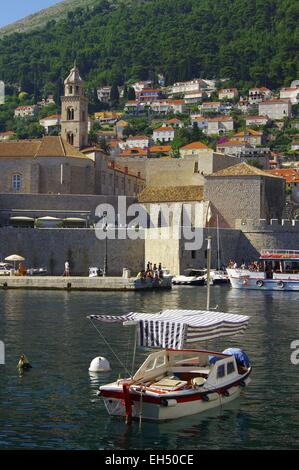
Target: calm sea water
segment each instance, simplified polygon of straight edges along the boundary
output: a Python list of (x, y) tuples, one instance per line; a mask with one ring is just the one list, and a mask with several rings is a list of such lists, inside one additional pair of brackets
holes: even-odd
[[(204, 308), (206, 292), (204, 287), (185, 288), (181, 287), (168, 292), (122, 293), (52, 292), (0, 291), (0, 339), (6, 343), (6, 366), (0, 366), (0, 449), (222, 449), (269, 449), (273, 448), (294, 449), (299, 447), (299, 366), (292, 365), (290, 343), (299, 337), (299, 294), (276, 292), (244, 292), (224, 287), (213, 287), (211, 304), (219, 306), (219, 310), (249, 314), (251, 318), (250, 325), (245, 335), (215, 341), (208, 346), (220, 350), (230, 346), (244, 347), (253, 364), (252, 382), (241, 397), (225, 407), (195, 416), (159, 424), (144, 422), (126, 426), (121, 418), (109, 418), (101, 400), (96, 394), (99, 385), (115, 379), (123, 371), (85, 315), (93, 313), (120, 314), (132, 311), (155, 312), (163, 308)], [(132, 348), (132, 330), (118, 325), (106, 326), (101, 330), (126, 364), (130, 365)], [(105, 355), (110, 361), (113, 371), (92, 376), (88, 372), (89, 362), (98, 355)], [(19, 355), (24, 352), (34, 367), (21, 377), (16, 367)], [(141, 363), (147, 352), (138, 351), (137, 363)]]

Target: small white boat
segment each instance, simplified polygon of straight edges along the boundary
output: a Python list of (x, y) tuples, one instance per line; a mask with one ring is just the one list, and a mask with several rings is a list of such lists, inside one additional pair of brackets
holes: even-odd
[(96, 277), (103, 276), (103, 270), (101, 268), (97, 267), (89, 267), (89, 277)]
[(287, 291), (299, 291), (299, 251), (293, 250), (263, 250), (260, 255), (259, 262), (254, 265), (250, 268), (227, 268), (230, 282), (232, 287), (237, 289)]
[(8, 263), (2, 262), (0, 262), (0, 276), (10, 276), (11, 272), (12, 269), (13, 271), (13, 266)]
[(189, 268), (185, 270), (183, 275), (174, 276), (172, 279), (172, 283), (175, 285), (202, 286), (205, 284), (207, 276), (207, 270), (205, 269), (199, 269)]
[(92, 315), (88, 317), (91, 321), (116, 322), (135, 325), (140, 346), (162, 348), (162, 350), (150, 354), (135, 374), (108, 384), (100, 386), (99, 394), (103, 399), (108, 413), (113, 416), (123, 416), (129, 421), (133, 418), (161, 421), (193, 415), (230, 402), (239, 396), (242, 390), (250, 381), (251, 366), (247, 355), (239, 349), (228, 349), (222, 352), (218, 352), (195, 349), (184, 349), (186, 344), (189, 346), (199, 341), (203, 341), (217, 337), (242, 333), (248, 325), (249, 316), (218, 312), (185, 310), (165, 310), (157, 314), (132, 313), (121, 316), (110, 316)]
[(229, 283), (229, 278), (227, 272), (224, 270), (219, 270), (221, 269), (214, 270), (212, 269), (210, 273), (211, 281), (211, 282), (214, 285), (227, 284)]

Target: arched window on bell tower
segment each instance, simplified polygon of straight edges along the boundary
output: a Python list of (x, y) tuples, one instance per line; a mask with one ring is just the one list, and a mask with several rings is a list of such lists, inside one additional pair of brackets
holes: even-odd
[(67, 134), (67, 142), (71, 145), (75, 144), (74, 143), (74, 134), (70, 132), (68, 133)]
[(69, 94), (71, 95), (73, 92), (73, 86), (71, 85), (69, 85)]
[(68, 122), (70, 120), (74, 120), (74, 109), (72, 108), (67, 108), (67, 118)]

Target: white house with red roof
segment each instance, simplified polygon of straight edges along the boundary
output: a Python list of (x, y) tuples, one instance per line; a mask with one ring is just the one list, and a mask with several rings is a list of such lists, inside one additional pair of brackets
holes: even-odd
[(271, 90), (265, 87), (260, 87), (262, 88), (251, 88), (249, 91), (249, 103), (252, 104), (257, 104), (263, 101), (264, 100), (270, 99), (273, 95)]
[(211, 112), (220, 113), (224, 110), (223, 103), (219, 102), (221, 101), (215, 102), (211, 102), (211, 101), (209, 102), (204, 102), (199, 108), (203, 114), (204, 113), (207, 112), (207, 113)]
[(233, 155), (238, 155), (242, 154), (245, 150), (246, 148), (250, 148), (250, 145), (245, 142), (246, 141), (239, 139), (241, 140), (228, 140), (224, 142), (220, 143), (217, 144), (217, 152)]
[(208, 124), (206, 130), (206, 134), (211, 135), (216, 134), (221, 135), (234, 130), (234, 122), (232, 117), (230, 116), (217, 116), (219, 117), (209, 118), (208, 120)]
[(193, 80), (181, 82), (177, 82), (172, 85), (171, 89), (171, 93), (174, 94), (182, 94), (194, 91), (199, 91), (199, 90), (207, 88), (207, 86), (206, 82), (201, 79), (193, 79)]
[(195, 142), (190, 143), (181, 147), (179, 151), (182, 158), (191, 157), (198, 157), (203, 154), (212, 153), (213, 153), (213, 149), (210, 148), (205, 144), (199, 141), (195, 141)]
[(179, 119), (177, 118), (173, 118), (165, 121), (165, 125), (170, 126), (174, 128), (180, 128), (184, 127), (184, 123)]
[(251, 125), (262, 126), (267, 125), (270, 121), (268, 117), (269, 116), (264, 116), (260, 115), (262, 116), (247, 116), (246, 119), (246, 126), (253, 126)]
[(163, 125), (163, 126), (153, 130), (153, 139), (155, 142), (155, 143), (159, 141), (162, 142), (169, 142), (173, 140), (175, 135), (175, 130), (173, 127), (165, 125)]
[(48, 134), (50, 129), (52, 130), (55, 129), (59, 129), (61, 124), (61, 114), (57, 114), (55, 115), (51, 115), (44, 118), (39, 121), (40, 125), (43, 127), (44, 127), (46, 134)]
[(293, 141), (291, 145), (291, 150), (296, 151), (298, 151), (299, 149), (299, 139), (294, 141)]
[(232, 140), (237, 140), (235, 141), (243, 140), (248, 143), (254, 146), (262, 145), (263, 141), (263, 132), (248, 128), (248, 129), (239, 132), (235, 134), (234, 135), (231, 139)]
[(294, 86), (296, 87), (286, 87), (281, 89), (280, 92), (280, 98), (283, 99), (290, 99), (290, 100), (292, 104), (298, 104), (299, 102), (299, 86)]
[(274, 120), (278, 120), (286, 118), (290, 118), (292, 114), (292, 107), (290, 99), (273, 99), (267, 100), (259, 103), (259, 115), (267, 115), (270, 119)]
[(12, 131), (2, 131), (4, 132), (0, 132), (0, 141), (4, 141), (11, 140), (16, 134)]
[(153, 101), (157, 101), (157, 100), (161, 99), (162, 93), (161, 89), (145, 88), (143, 88), (140, 92), (138, 96), (138, 100), (141, 102), (150, 103)]
[(220, 100), (224, 100), (228, 99), (229, 100), (233, 100), (238, 97), (238, 92), (237, 88), (223, 88), (218, 91), (218, 96)]
[(150, 106), (153, 111), (160, 114), (177, 113), (182, 114), (186, 111), (186, 107), (185, 102), (183, 99), (163, 99), (165, 100), (161, 100), (153, 101)]
[(192, 104), (200, 102), (204, 99), (208, 97), (208, 95), (206, 91), (202, 90), (197, 90), (199, 91), (188, 91), (184, 96), (184, 100), (186, 104)]
[(129, 136), (126, 141), (119, 144), (120, 148), (140, 148), (144, 149), (149, 147), (150, 140), (148, 136), (142, 135), (137, 135), (135, 136)]
[(194, 125), (198, 127), (201, 130), (203, 130), (207, 128), (208, 124), (208, 118), (201, 116), (196, 115), (192, 115), (191, 118), (191, 125), (194, 126)]
[(19, 106), (15, 109), (14, 113), (14, 117), (18, 118), (18, 117), (22, 118), (33, 117), (37, 114), (38, 110), (38, 106), (34, 104), (32, 105), (25, 105)]

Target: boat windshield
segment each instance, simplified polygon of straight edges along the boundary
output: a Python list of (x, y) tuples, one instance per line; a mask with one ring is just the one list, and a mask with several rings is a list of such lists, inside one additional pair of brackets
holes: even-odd
[(227, 356), (222, 354), (217, 353), (213, 353), (208, 351), (195, 351), (189, 350), (191, 351), (168, 351), (169, 355), (169, 362), (172, 367), (192, 367), (205, 366), (209, 364), (209, 356), (211, 355), (223, 358)]
[(197, 269), (186, 269), (184, 272), (186, 276), (202, 276), (206, 274), (206, 270), (202, 269), (203, 270)]

